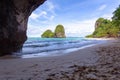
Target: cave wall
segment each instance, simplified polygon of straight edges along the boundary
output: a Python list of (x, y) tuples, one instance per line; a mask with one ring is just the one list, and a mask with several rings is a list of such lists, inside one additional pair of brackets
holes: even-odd
[(3, 55), (10, 54), (14, 52), (19, 51), (22, 47), (27, 38), (26, 34), (28, 19), (30, 15), (39, 5), (43, 4), (46, 0), (0, 0), (0, 56)]

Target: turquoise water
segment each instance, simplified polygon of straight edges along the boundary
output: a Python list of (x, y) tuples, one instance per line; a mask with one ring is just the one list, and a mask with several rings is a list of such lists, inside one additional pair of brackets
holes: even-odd
[(104, 42), (103, 40), (98, 40), (92, 39), (92, 40), (84, 38), (73, 37), (71, 38), (28, 38), (28, 39), (23, 46), (23, 48), (20, 53), (17, 53), (24, 58), (37, 57), (43, 57), (56, 56), (66, 54), (73, 51), (78, 50), (82, 48), (83, 48), (97, 44)]

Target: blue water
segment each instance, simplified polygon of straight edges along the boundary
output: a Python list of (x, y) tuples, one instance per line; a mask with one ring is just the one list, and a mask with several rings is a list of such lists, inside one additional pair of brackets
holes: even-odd
[(84, 38), (80, 38), (76, 37), (78, 38), (28, 38), (28, 40), (24, 43), (23, 48), (21, 52), (18, 54), (20, 55), (24, 58), (37, 57), (42, 57), (55, 56), (62, 55), (73, 51), (78, 50), (82, 48), (83, 48), (97, 44), (104, 42), (102, 40), (98, 40), (92, 39), (93, 40)]

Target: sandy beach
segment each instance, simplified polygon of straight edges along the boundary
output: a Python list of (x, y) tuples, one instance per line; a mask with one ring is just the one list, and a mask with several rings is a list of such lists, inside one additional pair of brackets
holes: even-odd
[(59, 56), (49, 57), (31, 58), (24, 59), (20, 58), (9, 58), (1, 57), (0, 60), (0, 80), (120, 80), (120, 40), (118, 39), (114, 40), (108, 40), (106, 43), (93, 46), (78, 50), (78, 51), (71, 52), (71, 53)]

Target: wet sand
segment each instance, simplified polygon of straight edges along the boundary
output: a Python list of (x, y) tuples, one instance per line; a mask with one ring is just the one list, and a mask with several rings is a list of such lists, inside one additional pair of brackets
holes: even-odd
[(17, 58), (7, 58), (5, 59), (1, 58), (0, 61), (0, 80), (120, 80), (120, 44), (120, 40), (116, 39), (118, 40), (110, 40), (106, 43), (98, 45), (92, 47), (88, 47), (71, 53), (59, 56), (51, 57), (32, 58), (25, 59)]

